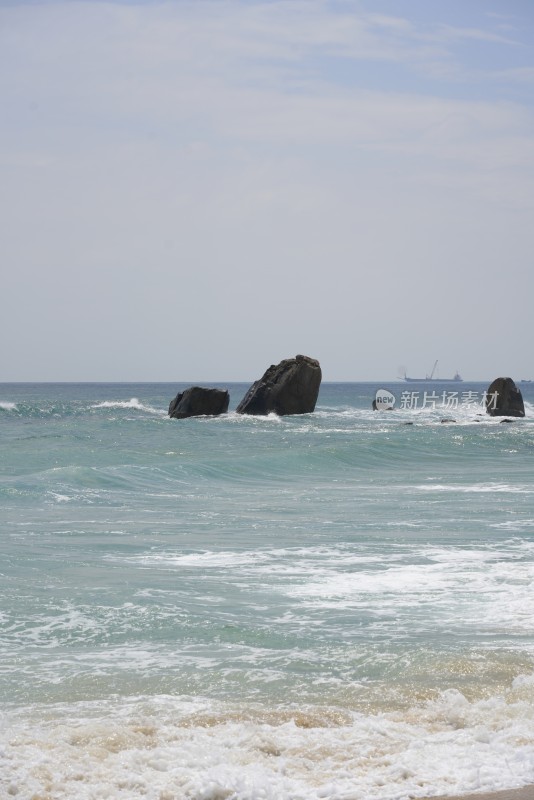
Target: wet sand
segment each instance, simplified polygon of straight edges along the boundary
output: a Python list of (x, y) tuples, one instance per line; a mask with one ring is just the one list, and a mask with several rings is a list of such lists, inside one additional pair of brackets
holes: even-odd
[(432, 798), (428, 800), (534, 800), (534, 786), (530, 786), (519, 789), (507, 790), (495, 792), (482, 792), (459, 796), (441, 796)]

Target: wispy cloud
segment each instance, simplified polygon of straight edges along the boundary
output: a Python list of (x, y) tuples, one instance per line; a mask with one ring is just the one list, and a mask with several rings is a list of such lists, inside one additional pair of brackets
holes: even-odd
[[(328, 3), (297, 0), (256, 3), (200, 1), (195, 3), (130, 5), (107, 3), (76, 3), (16, 7), (3, 10), (1, 91), (13, 103), (38, 105), (41, 113), (49, 110), (81, 115), (105, 113), (112, 119), (124, 114), (186, 120), (221, 109), (224, 93), (234, 108), (240, 95), (245, 103), (252, 102), (251, 92), (272, 107), (275, 98), (302, 96), (311, 100), (331, 96), (333, 106), (343, 103), (360, 105), (374, 92), (376, 109), (386, 99), (398, 111), (412, 97), (420, 95), (419, 108), (428, 100), (429, 108), (436, 108), (436, 101), (453, 102), (451, 87), (439, 85), (453, 74), (462, 75), (464, 83), (474, 74), (478, 84), (484, 73), (462, 63), (450, 44), (468, 39), (497, 44), (511, 44), (488, 30), (439, 25), (424, 26), (407, 19), (352, 10), (332, 11)], [(528, 80), (534, 67), (525, 66), (511, 70), (487, 71), (488, 79)], [(385, 71), (367, 87), (366, 64), (383, 62)], [(425, 73), (430, 80), (422, 90), (421, 73)], [(467, 98), (461, 99), (477, 103), (476, 91)], [(404, 65), (408, 71), (399, 73), (394, 64)]]

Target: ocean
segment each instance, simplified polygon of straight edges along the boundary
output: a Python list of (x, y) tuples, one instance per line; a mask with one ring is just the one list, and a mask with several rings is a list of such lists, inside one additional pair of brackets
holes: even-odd
[[(228, 415), (178, 420), (167, 418), (169, 401), (189, 384), (0, 384), (0, 507), (2, 556), (0, 566), (0, 797), (40, 800), (396, 800), (534, 785), (534, 384), (521, 384), (528, 416), (508, 424), (485, 415), (481, 403), (486, 384), (323, 383), (315, 413), (290, 417), (247, 417), (233, 411), (250, 384), (217, 384), (231, 393)], [(372, 411), (372, 401), (381, 387), (395, 394), (394, 411)]]

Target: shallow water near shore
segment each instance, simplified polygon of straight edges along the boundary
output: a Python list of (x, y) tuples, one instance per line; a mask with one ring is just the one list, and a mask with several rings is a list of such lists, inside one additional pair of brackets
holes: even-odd
[[(182, 384), (0, 384), (0, 505), (3, 551), (0, 590), (1, 699), (0, 795), (30, 798), (144, 798), (166, 800), (362, 798), (393, 800), (517, 787), (534, 781), (534, 387), (521, 385), (528, 415), (507, 425), (484, 414), (480, 402), (487, 384), (433, 385), (408, 387), (395, 384), (323, 384), (315, 414), (290, 417), (247, 417), (234, 413), (249, 384), (230, 384), (230, 413), (217, 418), (168, 419), (167, 408)], [(397, 397), (396, 410), (373, 412), (370, 406), (378, 388), (387, 388)]]

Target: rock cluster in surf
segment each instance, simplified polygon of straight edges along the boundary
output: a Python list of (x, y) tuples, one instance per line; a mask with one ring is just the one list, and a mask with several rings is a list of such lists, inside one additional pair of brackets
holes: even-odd
[[(295, 358), (286, 359), (275, 365), (271, 365), (260, 379), (253, 383), (237, 407), (236, 412), (241, 414), (266, 415), (273, 412), (281, 416), (286, 415), (312, 413), (315, 408), (322, 377), (319, 361), (299, 353)], [(227, 412), (229, 403), (229, 393), (225, 390), (193, 386), (178, 394), (170, 404), (168, 413), (171, 418), (181, 418), (204, 415), (219, 415)]]

